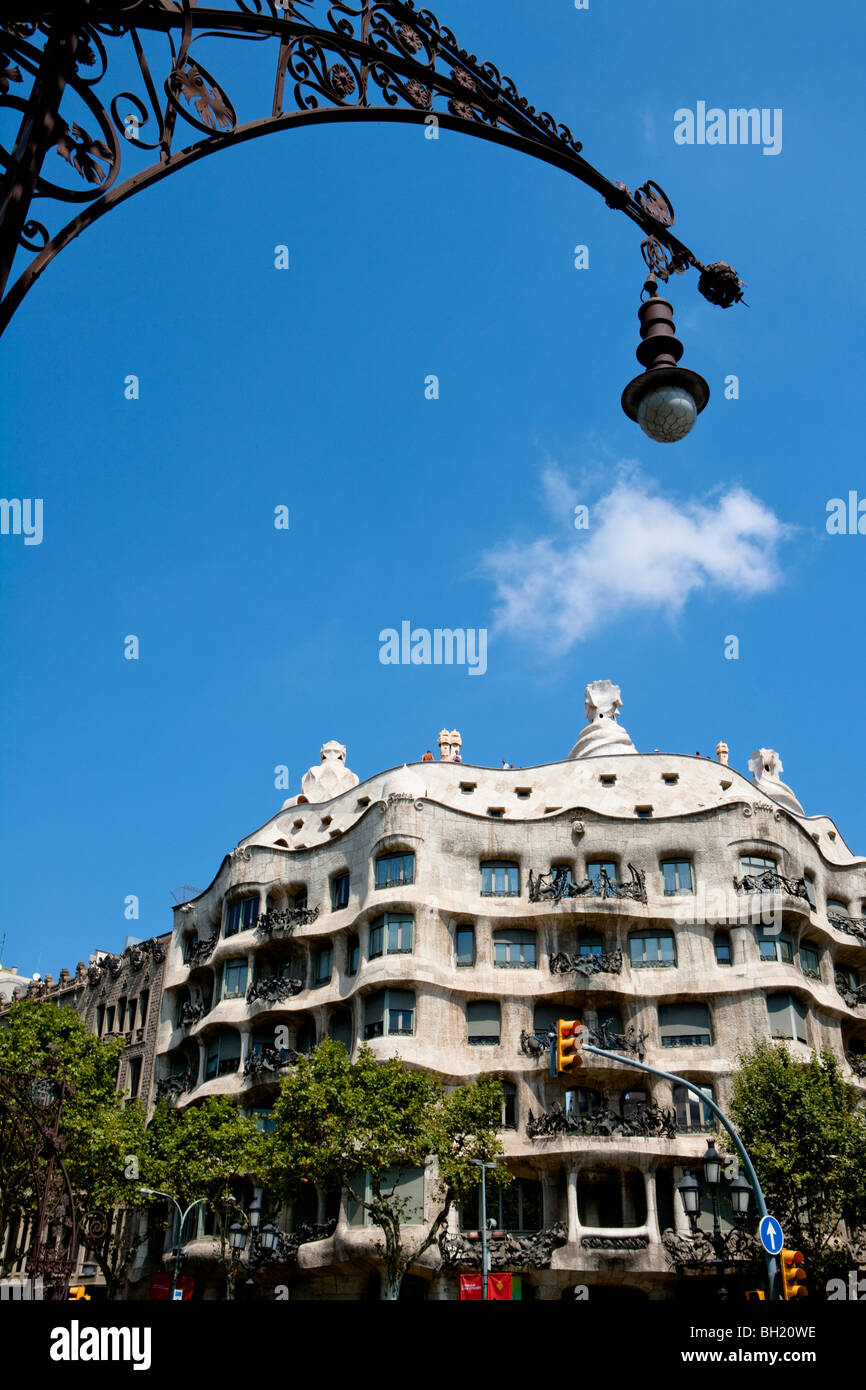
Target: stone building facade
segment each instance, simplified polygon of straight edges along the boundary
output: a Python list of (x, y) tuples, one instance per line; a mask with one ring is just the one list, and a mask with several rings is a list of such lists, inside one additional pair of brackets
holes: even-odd
[[(617, 720), (620, 691), (607, 680), (587, 687), (587, 725), (565, 761), (538, 767), (491, 769), (445, 759), (393, 769), (360, 782), (345, 766), (345, 748), (332, 742), (303, 780), (303, 791), (227, 856), (206, 892), (177, 908), (165, 975), (156, 1088), (182, 1107), (214, 1094), (231, 1096), (266, 1127), (282, 1073), (326, 1034), (437, 1073), (450, 1085), (493, 1073), (505, 1081), (502, 1132), (506, 1163), (518, 1180), (504, 1192), (489, 1190), (494, 1267), (520, 1273), (523, 1297), (572, 1298), (584, 1286), (593, 1298), (687, 1297), (706, 1278), (708, 1246), (692, 1241), (675, 1185), (700, 1159), (714, 1126), (710, 1112), (690, 1092), (629, 1065), (587, 1054), (578, 1074), (550, 1077), (547, 1038), (557, 1018), (580, 1017), (586, 1040), (699, 1084), (724, 1107), (737, 1050), (753, 1036), (785, 1038), (795, 1058), (827, 1045), (838, 1055), (850, 1082), (866, 1091), (866, 862), (850, 852), (832, 819), (805, 815), (773, 750), (757, 749), (747, 777), (729, 766), (727, 746), (719, 743), (716, 758), (638, 752)], [(322, 1196), (315, 1211), (282, 1213), (282, 1223), (305, 1231), (293, 1265), (274, 1274), (293, 1297), (369, 1298), (378, 1289), (378, 1234), (351, 1200), (331, 1208)], [(457, 1298), (460, 1271), (479, 1268), (478, 1207), (469, 1201), (437, 1248), (426, 1252), (407, 1287), (423, 1298)], [(734, 1285), (755, 1275), (748, 1240), (739, 1240), (723, 1205), (723, 1226), (738, 1257), (728, 1272)], [(436, 1211), (431, 1171), (410, 1181), (419, 1213)], [(204, 1260), (210, 1244), (202, 1230), (187, 1252)]]

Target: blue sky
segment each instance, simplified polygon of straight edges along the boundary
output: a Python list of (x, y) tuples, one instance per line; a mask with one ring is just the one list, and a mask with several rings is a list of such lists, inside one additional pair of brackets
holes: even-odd
[[(208, 884), (226, 851), (282, 805), (273, 768), (288, 764), (293, 794), (324, 740), (338, 737), (359, 777), (421, 755), (443, 726), (462, 730), (466, 762), (527, 765), (565, 758), (583, 724), (584, 684), (608, 676), (623, 688), (623, 722), (639, 749), (709, 753), (724, 738), (740, 771), (758, 746), (776, 747), (806, 812), (832, 814), (853, 850), (866, 853), (861, 645), (866, 537), (827, 535), (827, 501), (866, 489), (862, 455), (860, 351), (865, 293), (860, 264), (863, 23), (855, 3), (823, 7), (817, 44), (815, 7), (778, 0), (713, 7), (600, 0), (577, 12), (570, 0), (440, 0), (435, 9), (466, 47), (513, 76), (521, 92), (571, 127), (594, 166), (631, 187), (654, 178), (674, 202), (677, 232), (703, 261), (728, 260), (747, 282), (747, 303), (722, 312), (699, 296), (693, 271), (669, 286), (687, 365), (707, 377), (713, 396), (689, 439), (674, 446), (653, 445), (620, 411), (619, 395), (636, 366), (641, 233), (573, 177), (522, 154), (444, 130), (431, 142), (418, 126), (341, 124), (297, 130), (216, 154), (130, 200), (83, 234), (46, 271), (0, 340), (2, 495), (45, 499), (42, 544), (2, 535), (4, 962), (44, 973), (170, 927), (171, 889)], [(489, 628), (488, 670), (380, 664), (379, 632), (406, 619), (416, 627)], [(783, 147), (676, 145), (674, 111), (698, 105), (782, 109)], [(272, 79), (259, 52), (232, 58), (228, 47), (208, 49), (243, 118), (268, 109)], [(290, 270), (274, 270), (274, 246), (289, 245)], [(591, 507), (588, 532), (572, 526), (577, 503)], [(140, 400), (123, 398), (127, 374), (140, 377)], [(274, 507), (290, 508), (289, 530), (274, 530)], [(126, 635), (140, 638), (139, 660), (123, 659)], [(123, 918), (128, 894), (140, 898), (140, 920)], [(589, 269), (574, 269), (575, 245), (589, 247)], [(424, 399), (427, 375), (439, 376), (439, 400)], [(727, 375), (739, 377), (739, 400), (724, 400)], [(739, 638), (739, 660), (724, 659), (726, 636)]]

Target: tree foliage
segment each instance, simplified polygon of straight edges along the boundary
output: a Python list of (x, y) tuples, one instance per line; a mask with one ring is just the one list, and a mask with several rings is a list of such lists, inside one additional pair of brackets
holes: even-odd
[[(433, 1074), (408, 1068), (398, 1057), (380, 1062), (366, 1046), (352, 1063), (341, 1043), (325, 1038), (310, 1056), (302, 1058), (284, 1080), (274, 1111), (274, 1131), (270, 1139), (271, 1181), (290, 1199), (313, 1185), (326, 1191), (351, 1191), (383, 1234), (386, 1275), (384, 1297), (397, 1298), (403, 1274), (436, 1240), (456, 1199), (477, 1185), (479, 1172), (472, 1159), (490, 1160), (503, 1151), (497, 1132), (501, 1112), (502, 1084), (493, 1077), (449, 1091)], [(407, 1249), (403, 1228), (411, 1201), (399, 1194), (400, 1178), (413, 1168), (423, 1168), (430, 1157), (436, 1160), (441, 1205), (421, 1240)], [(369, 1192), (356, 1181), (364, 1173), (369, 1174)]]
[[(102, 1237), (89, 1242), (105, 1278), (109, 1296), (115, 1295), (139, 1244), (126, 1213), (140, 1204), (129, 1175), (129, 1157), (141, 1152), (145, 1121), (144, 1109), (137, 1101), (124, 1103), (116, 1088), (118, 1061), (125, 1047), (122, 1038), (104, 1043), (88, 1032), (76, 1011), (47, 1001), (21, 1001), (14, 1003), (0, 1032), (0, 1067), (28, 1075), (40, 1074), (51, 1059), (71, 1087), (63, 1106), (61, 1128), (64, 1144), (62, 1158), (78, 1203), (80, 1216), (86, 1217), (97, 1209), (118, 1213)], [(37, 1205), (30, 1171), (17, 1145), (3, 1145), (0, 1158), (0, 1230), (16, 1216), (34, 1217)], [(24, 1253), (23, 1249), (8, 1252), (7, 1265)]]
[(809, 1268), (819, 1279), (848, 1266), (866, 1227), (866, 1112), (855, 1088), (845, 1081), (835, 1056), (829, 1049), (813, 1054), (807, 1064), (793, 1058), (785, 1044), (760, 1039), (738, 1055), (738, 1070), (734, 1073), (731, 1116), (754, 1163), (770, 1210), (781, 1222), (787, 1245), (803, 1250)]

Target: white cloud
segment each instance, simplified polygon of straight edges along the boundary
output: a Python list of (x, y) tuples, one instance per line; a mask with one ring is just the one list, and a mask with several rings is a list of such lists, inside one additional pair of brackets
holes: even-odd
[[(614, 619), (633, 611), (660, 610), (674, 618), (698, 592), (722, 591), (745, 597), (768, 593), (780, 584), (779, 548), (794, 529), (781, 522), (772, 510), (739, 485), (704, 500), (677, 500), (662, 495), (657, 485), (626, 469), (603, 495), (592, 501), (573, 486), (555, 466), (548, 465), (541, 478), (546, 505), (570, 528), (561, 538), (541, 538), (527, 543), (512, 539), (484, 554), (481, 567), (495, 582), (497, 593), (496, 629), (514, 636), (532, 637), (565, 651)], [(582, 501), (590, 507), (589, 530), (575, 530), (571, 522), (574, 506)]]

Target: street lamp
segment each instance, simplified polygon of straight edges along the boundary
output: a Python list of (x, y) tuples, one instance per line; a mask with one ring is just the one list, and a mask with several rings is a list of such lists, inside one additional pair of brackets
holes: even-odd
[(469, 1161), (481, 1169), (482, 1202), (481, 1207), (482, 1261), (482, 1299), (487, 1302), (488, 1296), (488, 1280), (489, 1264), (488, 1241), (488, 1226), (486, 1200), (486, 1171), (497, 1167), (497, 1163), (473, 1159)]
[(635, 354), (645, 370), (627, 385), (622, 396), (622, 407), (628, 417), (636, 421), (647, 436), (659, 443), (677, 442), (687, 436), (709, 399), (710, 391), (707, 383), (700, 375), (677, 365), (685, 348), (676, 336), (672, 304), (667, 300), (659, 297), (655, 275), (651, 271), (644, 286), (645, 299), (639, 310), (641, 342)]
[(142, 1194), (159, 1196), (173, 1203), (178, 1213), (179, 1222), (171, 1289), (171, 1301), (175, 1301), (183, 1244), (183, 1231), (186, 1219), (195, 1207), (206, 1202), (206, 1198), (197, 1199), (188, 1206), (186, 1210), (182, 1212), (180, 1205), (172, 1195), (162, 1191), (140, 1186), (139, 1190)]
[[(713, 1220), (712, 1241), (717, 1265), (724, 1264), (727, 1253), (726, 1243), (721, 1231), (719, 1215), (719, 1191), (722, 1179), (723, 1158), (716, 1149), (714, 1139), (708, 1139), (707, 1150), (702, 1159), (705, 1181), (711, 1196)], [(677, 1185), (684, 1210), (688, 1218), (693, 1236), (698, 1234), (697, 1224), (701, 1203), (701, 1186), (689, 1170)], [(740, 1174), (730, 1184), (730, 1188), (733, 1216), (737, 1226), (742, 1225), (747, 1219), (752, 1192), (750, 1184)]]

